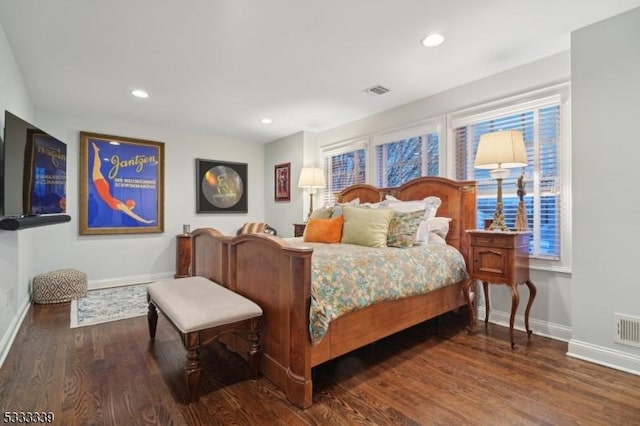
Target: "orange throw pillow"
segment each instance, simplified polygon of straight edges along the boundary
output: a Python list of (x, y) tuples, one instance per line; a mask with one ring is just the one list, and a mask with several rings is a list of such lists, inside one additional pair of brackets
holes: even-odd
[(310, 219), (307, 224), (304, 232), (303, 239), (306, 242), (333, 243), (338, 243), (341, 241), (343, 224), (344, 220), (342, 215), (329, 219)]

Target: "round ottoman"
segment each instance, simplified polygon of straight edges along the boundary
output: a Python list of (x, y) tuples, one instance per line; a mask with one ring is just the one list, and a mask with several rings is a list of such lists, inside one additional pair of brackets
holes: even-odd
[(61, 269), (37, 275), (33, 279), (33, 299), (36, 304), (46, 304), (68, 302), (74, 299), (85, 297), (87, 293), (87, 276), (84, 272), (74, 269)]

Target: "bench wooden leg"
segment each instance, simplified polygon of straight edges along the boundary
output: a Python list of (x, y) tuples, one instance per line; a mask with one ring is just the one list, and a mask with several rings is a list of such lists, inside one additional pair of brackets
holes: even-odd
[(199, 385), (201, 372), (201, 367), (199, 361), (199, 352), (197, 348), (195, 349), (190, 349), (187, 351), (186, 372), (186, 376), (187, 384), (189, 395), (189, 402), (196, 402), (198, 398)]
[(155, 339), (157, 325), (158, 317), (157, 309), (153, 303), (149, 302), (148, 309), (148, 324), (150, 337), (151, 341)]
[(260, 339), (260, 330), (256, 330), (249, 332), (249, 341), (250, 343), (248, 351), (248, 358), (251, 378), (254, 380), (258, 379), (261, 361), (263, 350)]

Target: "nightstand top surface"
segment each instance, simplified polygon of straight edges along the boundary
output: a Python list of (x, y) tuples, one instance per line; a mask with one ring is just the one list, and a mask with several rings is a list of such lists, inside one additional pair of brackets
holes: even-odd
[(493, 234), (502, 234), (513, 235), (528, 234), (532, 234), (532, 231), (516, 231), (510, 230), (508, 231), (494, 230), (474, 229), (471, 229), (464, 231), (470, 233)]

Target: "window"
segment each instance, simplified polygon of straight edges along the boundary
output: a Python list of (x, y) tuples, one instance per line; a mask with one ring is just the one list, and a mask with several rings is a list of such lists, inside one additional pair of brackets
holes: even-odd
[(327, 188), (324, 194), (324, 200), (325, 204), (331, 204), (335, 203), (335, 194), (352, 185), (366, 182), (366, 148), (365, 143), (356, 141), (345, 145), (343, 148), (336, 149), (324, 152), (324, 165), (325, 175), (327, 179)]
[(474, 169), (473, 165), (480, 136), (485, 133), (501, 130), (519, 130), (523, 132), (528, 158), (528, 166), (521, 169), (513, 169), (509, 178), (503, 180), (503, 206), (505, 221), (508, 227), (513, 229), (519, 200), (517, 194), (516, 180), (523, 174), (526, 187), (524, 202), (526, 208), (529, 227), (533, 234), (529, 250), (532, 257), (541, 259), (560, 260), (563, 252), (563, 206), (567, 205), (565, 198), (569, 198), (563, 180), (567, 175), (563, 171), (562, 155), (563, 140), (565, 115), (563, 105), (563, 97), (559, 92), (554, 95), (532, 99), (511, 105), (486, 109), (482, 112), (454, 118), (451, 123), (455, 164), (455, 177), (459, 180), (476, 180), (478, 184), (478, 202), (477, 227), (482, 228), (485, 219), (491, 219), (496, 206), (496, 181), (490, 178), (488, 170)]
[(439, 133), (435, 132), (420, 136), (412, 137), (376, 146), (377, 180), (377, 187), (397, 187), (412, 179), (423, 176), (437, 176), (439, 172)]
[(376, 170), (375, 177), (376, 187), (397, 187), (410, 180), (423, 176), (437, 176), (441, 173), (440, 160), (440, 120), (426, 122), (407, 128), (384, 134), (373, 136)]

